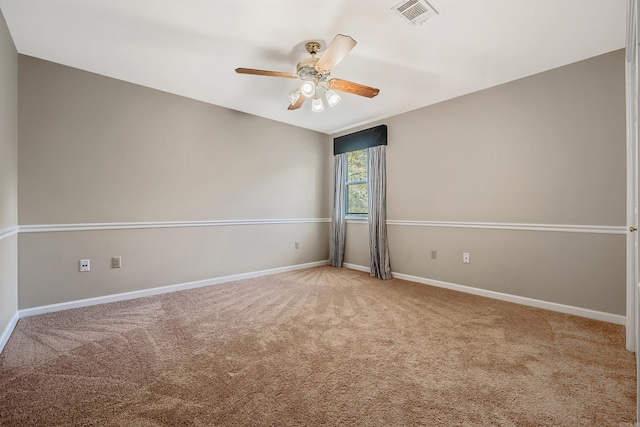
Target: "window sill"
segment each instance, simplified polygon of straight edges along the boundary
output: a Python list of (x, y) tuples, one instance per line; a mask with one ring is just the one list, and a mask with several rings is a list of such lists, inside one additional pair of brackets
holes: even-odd
[(346, 222), (351, 223), (368, 223), (368, 216), (360, 215), (347, 215), (346, 218)]

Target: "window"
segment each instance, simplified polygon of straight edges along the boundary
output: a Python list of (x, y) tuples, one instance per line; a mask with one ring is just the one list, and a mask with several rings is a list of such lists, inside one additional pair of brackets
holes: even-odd
[[(369, 148), (387, 144), (387, 125), (380, 125), (375, 127), (334, 138), (334, 155), (345, 155), (340, 161), (335, 163), (336, 167), (335, 174), (337, 180), (345, 185), (336, 186), (335, 196), (339, 198), (334, 203), (334, 207), (339, 208), (341, 216), (365, 218), (369, 216), (368, 207), (368, 190), (369, 173), (368, 169), (369, 155)], [(344, 163), (346, 160), (346, 168)]]
[(352, 151), (347, 153), (347, 167), (346, 190), (346, 215), (351, 216), (364, 216), (368, 215), (368, 148)]

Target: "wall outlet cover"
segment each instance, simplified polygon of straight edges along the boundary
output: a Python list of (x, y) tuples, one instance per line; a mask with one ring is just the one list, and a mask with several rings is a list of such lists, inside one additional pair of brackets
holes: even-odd
[(112, 257), (111, 260), (111, 267), (114, 268), (121, 268), (121, 257), (119, 256), (115, 257)]

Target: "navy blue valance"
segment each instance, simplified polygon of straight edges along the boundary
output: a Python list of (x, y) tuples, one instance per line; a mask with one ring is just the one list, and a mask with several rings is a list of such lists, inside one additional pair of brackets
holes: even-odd
[(343, 136), (334, 138), (334, 155), (340, 154), (363, 149), (380, 145), (387, 145), (387, 125), (380, 125), (375, 127), (364, 130)]

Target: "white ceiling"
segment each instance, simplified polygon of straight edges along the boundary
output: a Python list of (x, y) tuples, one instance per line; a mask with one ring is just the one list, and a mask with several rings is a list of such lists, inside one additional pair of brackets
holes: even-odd
[[(36, 57), (244, 112), (329, 134), (571, 63), (624, 47), (627, 0), (430, 0), (440, 14), (414, 28), (391, 9), (401, 0), (226, 0), (0, 0), (0, 5), (19, 53)], [(344, 60), (333, 69), (331, 76), (380, 88), (380, 94), (373, 100), (345, 93), (341, 103), (320, 113), (312, 113), (308, 102), (298, 111), (288, 111), (287, 94), (297, 86), (298, 80), (235, 74), (237, 66), (295, 73), (296, 62), (308, 56), (304, 43), (313, 39), (325, 46), (339, 33), (351, 36), (359, 43)]]

